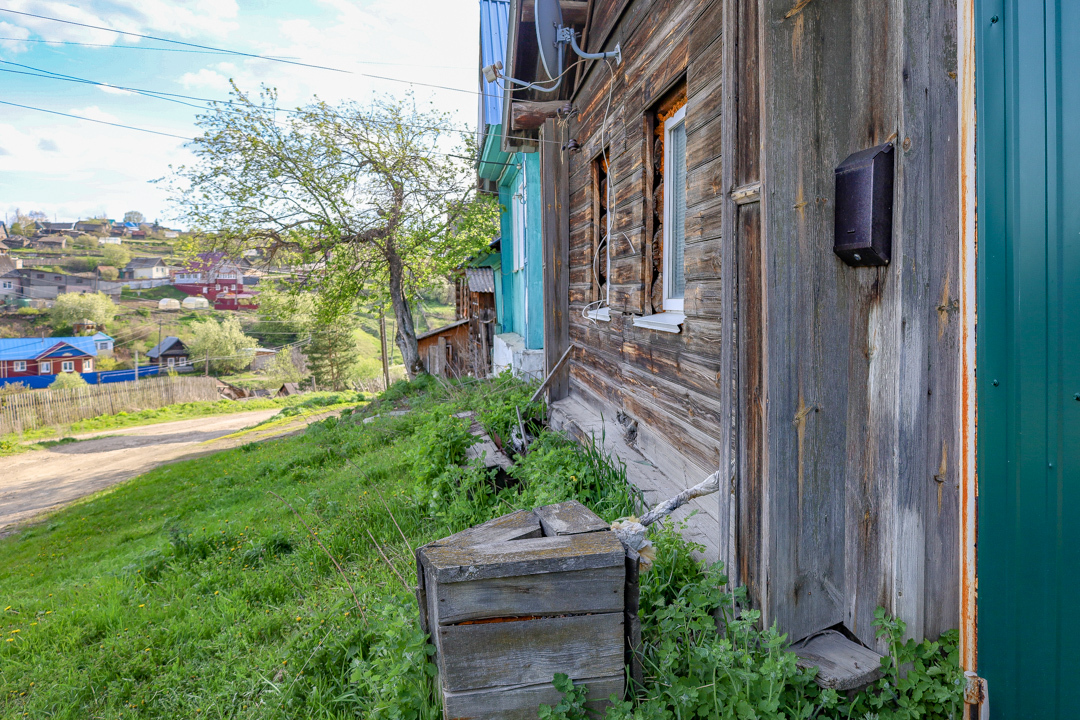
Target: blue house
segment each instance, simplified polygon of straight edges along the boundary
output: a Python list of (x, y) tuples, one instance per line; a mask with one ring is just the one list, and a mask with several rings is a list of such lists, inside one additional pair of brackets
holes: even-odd
[[(493, 369), (497, 373), (509, 368), (516, 374), (539, 378), (543, 375), (544, 312), (542, 252), (542, 212), (539, 153), (535, 152), (506, 152), (501, 148), (504, 131), (502, 123), (503, 91), (496, 82), (487, 82), (480, 73), (479, 135), (480, 157), (476, 170), (483, 189), (497, 195), (501, 206), (501, 239), (496, 261), (489, 261), (494, 267), (497, 287), (496, 300), (497, 327), (492, 349)], [(481, 67), (504, 61), (505, 57), (510, 3), (506, 0), (480, 0)]]

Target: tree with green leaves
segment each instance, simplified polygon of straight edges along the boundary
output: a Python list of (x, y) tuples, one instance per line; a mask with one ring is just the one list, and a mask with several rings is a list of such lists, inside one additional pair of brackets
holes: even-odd
[(103, 265), (114, 267), (121, 271), (130, 261), (131, 255), (129, 250), (121, 245), (108, 244), (102, 249), (103, 261)]
[(355, 335), (356, 327), (355, 316), (347, 314), (342, 316), (333, 323), (326, 325), (318, 325), (312, 328), (311, 340), (304, 348), (308, 369), (320, 388), (325, 389), (344, 390), (357, 371), (358, 349)]
[(418, 109), (412, 98), (332, 105), (317, 99), (287, 115), (280, 112), (276, 91), (266, 89), (255, 99), (234, 87), (231, 104), (216, 106), (197, 120), (203, 132), (192, 144), (194, 164), (174, 170), (173, 200), (188, 224), (204, 239), (203, 246), (237, 255), (254, 247), (269, 264), (284, 261), (305, 268), (304, 284), (316, 290), (318, 318), (326, 324), (350, 311), (358, 299), (392, 306), (397, 323), (397, 341), (410, 377), (423, 371), (409, 300), (436, 277), (444, 277), (468, 257), (484, 249), (497, 232), (498, 206), (490, 197), (477, 195), (471, 168), (471, 136), (464, 128), (454, 129), (448, 114)]
[(83, 387), (88, 385), (87, 381), (78, 373), (74, 372), (62, 373), (57, 375), (53, 382), (49, 384), (48, 389), (69, 389)]
[(52, 324), (56, 328), (73, 326), (77, 322), (84, 319), (88, 319), (100, 326), (104, 326), (113, 321), (119, 309), (105, 293), (64, 293), (57, 296), (53, 306), (49, 310), (49, 317)]
[(258, 342), (245, 334), (239, 320), (234, 316), (229, 316), (220, 322), (211, 317), (195, 321), (191, 326), (192, 338), (187, 344), (192, 363), (196, 365), (208, 357), (210, 369), (216, 374), (229, 374), (241, 371), (252, 362), (254, 348), (258, 347)]
[(265, 374), (276, 383), (300, 382), (306, 375), (297, 367), (292, 358), (292, 347), (287, 347), (278, 351), (269, 365)]
[(145, 220), (144, 215), (138, 211), (127, 211), (123, 217), (123, 222), (127, 223), (129, 222), (137, 224), (142, 224)]

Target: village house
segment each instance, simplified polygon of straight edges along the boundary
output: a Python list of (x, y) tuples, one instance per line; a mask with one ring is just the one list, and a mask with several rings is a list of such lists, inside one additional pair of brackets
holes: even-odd
[(29, 247), (40, 250), (66, 250), (68, 238), (62, 235), (55, 234), (32, 238), (29, 244)]
[(187, 368), (190, 364), (190, 352), (186, 346), (177, 336), (168, 336), (146, 353), (150, 364), (171, 369), (176, 368)]
[(187, 263), (183, 269), (175, 271), (172, 276), (175, 287), (188, 295), (204, 297), (218, 310), (254, 309), (257, 304), (255, 287), (260, 279), (251, 262), (245, 258), (234, 259), (221, 252), (201, 253)]
[(52, 272), (45, 269), (24, 268), (19, 271), (21, 287), (21, 291), (24, 297), (34, 299), (55, 299), (58, 295), (66, 293), (79, 293), (98, 292), (100, 283), (91, 273), (86, 276), (74, 274)]
[(121, 278), (125, 280), (157, 280), (169, 278), (168, 268), (161, 257), (137, 257), (131, 259), (121, 272)]
[(15, 259), (6, 254), (0, 254), (0, 295), (5, 301), (18, 299), (22, 297), (22, 285), (19, 271), (22, 266), (21, 260)]
[[(98, 353), (97, 343), (102, 342), (95, 337), (9, 338), (0, 339), (0, 378), (13, 378), (55, 375), (68, 372), (87, 373), (94, 371), (95, 359)], [(111, 345), (112, 338), (105, 336)]]
[[(1078, 587), (1060, 548), (1080, 547), (1080, 495), (1062, 490), (1078, 473), (1075, 358), (1080, 345), (1066, 315), (1080, 300), (1079, 255), (1071, 250), (1080, 222), (1066, 199), (1080, 193), (1076, 144), (1063, 129), (1079, 102), (1067, 79), (1080, 69), (1069, 10), (1019, 12), (1014, 1), (870, 0), (861, 4), (730, 0), (561, 2), (562, 18), (586, 53), (619, 52), (618, 58), (552, 66), (555, 47), (539, 52), (535, 0), (511, 0), (503, 76), (500, 157), (537, 155), (542, 243), (543, 349), (553, 424), (579, 436), (604, 436), (651, 499), (666, 496), (719, 471), (725, 491), (692, 503), (688, 531), (748, 594), (751, 604), (803, 651), (833, 631), (853, 647), (884, 651), (872, 624), (878, 606), (905, 621), (910, 636), (935, 638), (953, 627), (961, 631), (961, 662), (972, 672), (975, 703), (989, 687), (994, 717), (1068, 717), (1067, 689), (1051, 680), (1076, 669), (1072, 641), (1080, 622), (1068, 609)], [(1017, 566), (1024, 566), (1024, 592), (1014, 592)], [(556, 84), (550, 93), (520, 83)], [(1034, 607), (1046, 622), (1024, 621)]]

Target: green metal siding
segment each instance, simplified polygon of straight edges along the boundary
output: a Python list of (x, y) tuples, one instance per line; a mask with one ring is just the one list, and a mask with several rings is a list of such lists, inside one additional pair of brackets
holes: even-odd
[(978, 554), (978, 669), (989, 685), (991, 718), (1063, 720), (1080, 716), (1071, 700), (1071, 680), (1080, 670), (1080, 444), (1080, 137), (1080, 3), (1075, 0), (976, 0), (978, 248), (978, 311), (977, 350), (979, 515)]

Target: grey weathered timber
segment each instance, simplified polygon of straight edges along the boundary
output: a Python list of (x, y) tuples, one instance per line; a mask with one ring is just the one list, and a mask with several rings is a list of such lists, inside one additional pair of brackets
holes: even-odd
[(539, 578), (535, 575), (495, 578), (466, 582), (436, 584), (436, 623), (444, 625), (482, 618), (498, 618), (524, 616), (544, 616), (591, 613), (620, 612), (624, 604), (625, 570), (619, 566), (559, 573), (547, 578)]
[(535, 538), (543, 536), (539, 520), (534, 511), (519, 510), (486, 522), (429, 544), (419, 549), (418, 553), (445, 546), (460, 547), (476, 544), (497, 543), (526, 538)]
[(608, 530), (610, 525), (598, 517), (579, 502), (574, 500), (542, 507), (535, 511), (540, 522), (545, 536), (551, 536), (570, 535)]
[(563, 149), (565, 134), (554, 119), (549, 118), (544, 123), (541, 135), (541, 176), (543, 204), (542, 232), (544, 237), (543, 248), (543, 288), (546, 310), (544, 316), (544, 340), (545, 374), (552, 376), (547, 381), (549, 401), (555, 401), (565, 397), (568, 391), (568, 372), (565, 366), (558, 368), (559, 361), (569, 347), (568, 305), (569, 289), (569, 210), (567, 152)]
[(481, 688), (504, 685), (511, 676), (519, 684), (548, 682), (556, 673), (564, 673), (573, 678), (616, 675), (622, 672), (624, 655), (623, 614), (619, 612), (602, 614), (435, 627), (442, 659), (440, 676), (443, 688), (449, 691)]
[(618, 566), (623, 564), (623, 547), (613, 534), (604, 532), (554, 537), (530, 538), (465, 547), (440, 545), (425, 547), (422, 551), (423, 563), (432, 569), (438, 583), (463, 582), (488, 578), (520, 576)]
[(797, 664), (803, 668), (818, 667), (816, 681), (822, 688), (830, 688), (841, 691), (859, 688), (881, 677), (881, 661), (883, 656), (852, 641), (839, 632), (831, 630), (813, 636), (801, 643), (795, 645), (792, 649), (798, 658)]
[[(537, 709), (540, 704), (555, 705), (562, 700), (562, 695), (551, 682), (540, 684), (506, 688), (490, 688), (460, 692), (443, 692), (444, 716), (451, 720), (534, 720), (538, 717)], [(575, 684), (587, 686), (586, 707), (601, 717), (610, 695), (622, 696), (624, 681), (622, 674), (610, 677), (575, 680)]]

